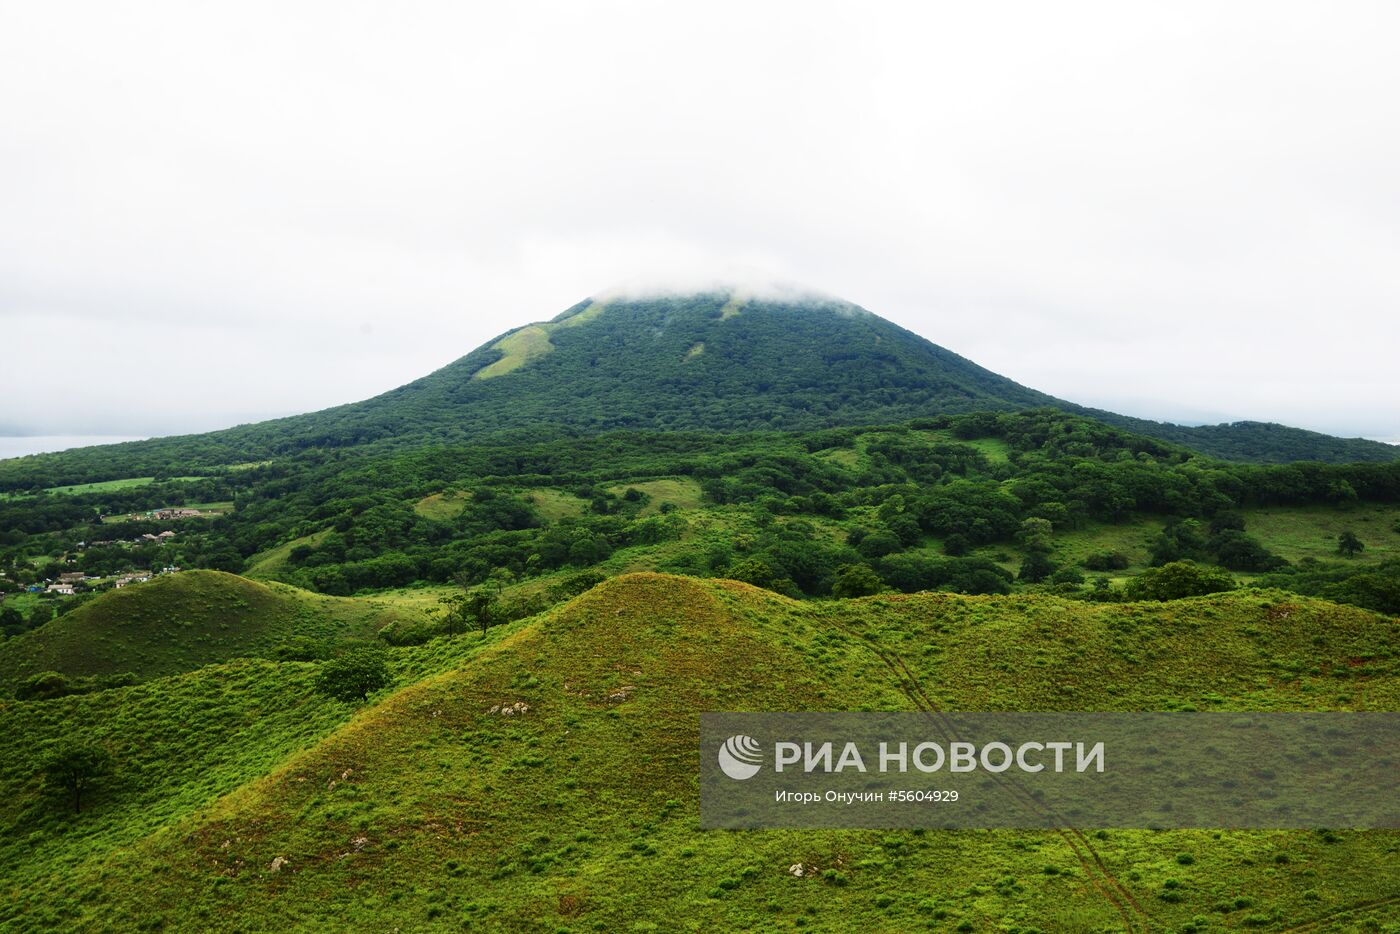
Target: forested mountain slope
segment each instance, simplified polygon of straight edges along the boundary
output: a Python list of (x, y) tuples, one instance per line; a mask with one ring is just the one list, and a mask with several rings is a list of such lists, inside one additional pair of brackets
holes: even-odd
[(1340, 439), (1276, 425), (1245, 423), (1197, 428), (1169, 425), (1088, 409), (1020, 385), (856, 306), (831, 299), (745, 299), (726, 292), (682, 296), (584, 301), (552, 321), (518, 328), (427, 376), (368, 400), (312, 413), (205, 434), (124, 444), (0, 462), (0, 489), (22, 488), (41, 475), (47, 485), (121, 476), (186, 473), (197, 467), (255, 461), (311, 448), (395, 447), (508, 438), (540, 438), (623, 429), (794, 430), (899, 421), (917, 417), (1050, 406), (1095, 417), (1227, 459), (1264, 462), (1315, 460), (1334, 462), (1395, 460), (1400, 451), (1378, 442)]

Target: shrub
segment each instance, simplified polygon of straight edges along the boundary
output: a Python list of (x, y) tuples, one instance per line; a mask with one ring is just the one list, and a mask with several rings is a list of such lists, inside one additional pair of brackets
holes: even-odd
[(51, 671), (36, 675), (20, 683), (15, 689), (16, 700), (43, 700), (131, 685), (137, 683), (136, 675), (129, 672), (81, 677), (70, 677)]
[(1230, 590), (1235, 587), (1234, 579), (1224, 570), (1198, 564), (1191, 561), (1177, 561), (1144, 572), (1128, 581), (1125, 591), (1129, 599), (1166, 601)]
[(1038, 551), (1033, 551), (1025, 556), (1021, 564), (1018, 577), (1021, 581), (1029, 583), (1039, 583), (1047, 579), (1056, 569), (1055, 564), (1044, 554)]
[(50, 699), (74, 693), (73, 687), (65, 676), (57, 672), (49, 671), (32, 676), (19, 684), (15, 689), (15, 697), (20, 700)]
[(965, 556), (971, 549), (971, 544), (967, 537), (959, 533), (952, 533), (944, 540), (943, 549), (945, 555), (956, 557)]
[(353, 649), (324, 663), (317, 679), (317, 689), (331, 697), (347, 701), (359, 700), (364, 701), (370, 693), (389, 684), (388, 670), (382, 651), (370, 648)]
[(328, 658), (330, 653), (328, 646), (308, 636), (294, 636), (286, 639), (275, 648), (274, 653), (276, 659), (284, 661), (318, 661)]
[(1234, 570), (1249, 571), (1265, 571), (1277, 569), (1286, 563), (1282, 558), (1270, 552), (1256, 539), (1240, 531), (1227, 529), (1212, 537), (1209, 542), (1208, 547), (1221, 565)]
[(440, 627), (426, 622), (410, 623), (395, 619), (377, 631), (378, 636), (388, 644), (394, 646), (408, 646), (424, 644), (441, 633)]
[(880, 577), (866, 564), (841, 566), (832, 587), (832, 596), (838, 598), (852, 598), (877, 594), (883, 589)]
[(857, 550), (864, 558), (877, 559), (900, 551), (906, 546), (894, 532), (884, 529), (877, 529), (865, 535), (860, 541)]
[(1126, 569), (1130, 563), (1127, 556), (1119, 552), (1098, 552), (1089, 555), (1083, 559), (1082, 564), (1086, 569), (1096, 571), (1106, 571)]

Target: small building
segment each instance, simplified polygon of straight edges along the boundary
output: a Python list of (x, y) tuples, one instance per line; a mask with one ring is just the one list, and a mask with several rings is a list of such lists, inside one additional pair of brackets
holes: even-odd
[(48, 593), (53, 593), (63, 595), (73, 595), (75, 591), (73, 585), (69, 583), (56, 582), (49, 585), (46, 589)]
[(86, 573), (81, 572), (64, 572), (59, 575), (58, 582), (72, 585), (83, 581), (87, 579)]
[(194, 518), (202, 516), (199, 510), (180, 507), (174, 507), (157, 510), (150, 514), (151, 518), (158, 520), (165, 520)]

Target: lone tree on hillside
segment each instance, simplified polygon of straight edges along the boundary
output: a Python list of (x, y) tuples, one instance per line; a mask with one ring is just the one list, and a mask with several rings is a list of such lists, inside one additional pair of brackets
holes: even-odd
[(81, 812), (83, 798), (99, 778), (111, 772), (111, 757), (101, 748), (77, 744), (67, 744), (56, 749), (41, 763), (46, 786), (61, 793), (71, 801), (75, 815)]
[(344, 701), (367, 700), (368, 694), (391, 683), (383, 651), (373, 648), (363, 648), (349, 651), (326, 662), (322, 667), (317, 679), (316, 688), (323, 693)]
[(1222, 569), (1198, 564), (1188, 560), (1182, 560), (1149, 570), (1130, 579), (1125, 586), (1125, 595), (1131, 600), (1151, 600), (1166, 601), (1230, 590), (1235, 587), (1235, 581), (1228, 572)]
[(453, 576), (462, 593), (443, 598), (439, 601), (444, 605), (443, 622), (444, 631), (450, 635), (456, 634), (466, 624), (476, 626), (484, 636), (489, 627), (502, 620), (500, 594), (513, 577), (507, 569), (497, 569), (483, 582), (473, 585), (469, 576), (464, 574)]
[(1346, 530), (1338, 536), (1338, 552), (1343, 555), (1349, 558), (1353, 557), (1358, 553), (1364, 550), (1365, 546), (1352, 530)]
[(832, 587), (832, 596), (838, 598), (848, 598), (868, 596), (878, 594), (884, 589), (882, 581), (875, 571), (865, 564), (843, 565), (839, 570)]
[(1019, 569), (1018, 580), (1029, 583), (1041, 583), (1053, 574), (1056, 570), (1056, 564), (1042, 551), (1029, 551), (1024, 558)]

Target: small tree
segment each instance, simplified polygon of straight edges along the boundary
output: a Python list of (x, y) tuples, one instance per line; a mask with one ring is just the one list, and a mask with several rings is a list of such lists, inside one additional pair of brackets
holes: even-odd
[(776, 573), (768, 563), (756, 557), (746, 557), (736, 562), (728, 569), (727, 574), (730, 579), (744, 582), (760, 588), (771, 589), (776, 579)]
[(47, 786), (63, 794), (72, 804), (74, 813), (80, 813), (84, 795), (89, 792), (97, 779), (111, 772), (111, 758), (105, 751), (97, 747), (75, 744), (66, 744), (54, 750), (42, 763), (42, 772)]
[(323, 693), (341, 700), (350, 701), (357, 700), (364, 702), (370, 693), (391, 683), (383, 652), (373, 648), (353, 649), (328, 661), (323, 665), (317, 679), (317, 689)]
[(971, 544), (967, 537), (960, 533), (952, 533), (944, 540), (943, 549), (945, 555), (958, 557), (967, 555), (971, 549)]
[(1354, 557), (1358, 553), (1364, 550), (1365, 546), (1352, 530), (1346, 530), (1338, 536), (1338, 552), (1348, 558)]
[(1026, 518), (1022, 523), (1017, 535), (1023, 549), (1029, 553), (1048, 554), (1052, 549), (1053, 524), (1044, 518)]
[(1053, 574), (1057, 567), (1044, 552), (1032, 551), (1026, 555), (1021, 564), (1018, 579), (1027, 583), (1040, 583)]
[(1164, 601), (1230, 590), (1234, 588), (1236, 582), (1226, 570), (1183, 560), (1167, 564), (1159, 568), (1151, 569), (1129, 580), (1125, 588), (1126, 597), (1133, 600), (1155, 600)]
[(864, 564), (841, 566), (832, 587), (832, 596), (839, 598), (849, 598), (867, 596), (877, 594), (883, 589), (882, 581), (872, 568)]
[(501, 616), (500, 595), (506, 585), (513, 581), (514, 575), (507, 569), (499, 568), (492, 571), (486, 580), (479, 584), (473, 584), (471, 576), (463, 571), (456, 574), (453, 579), (461, 589), (460, 593), (439, 599), (444, 608), (442, 619), (444, 632), (453, 636), (466, 625), (475, 625), (484, 636), (489, 627), (499, 621)]
[(467, 591), (464, 608), (467, 618), (473, 621), (484, 637), (489, 627), (502, 621), (501, 593), (513, 577), (507, 569), (495, 569), (487, 580)]

